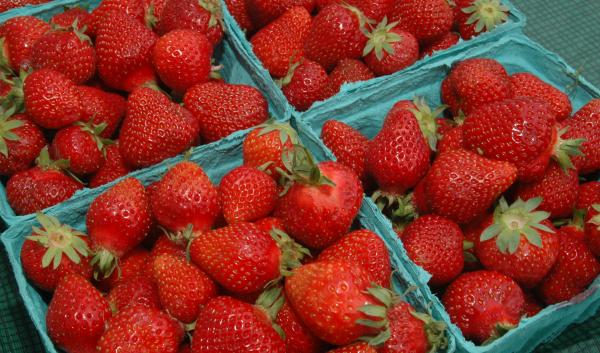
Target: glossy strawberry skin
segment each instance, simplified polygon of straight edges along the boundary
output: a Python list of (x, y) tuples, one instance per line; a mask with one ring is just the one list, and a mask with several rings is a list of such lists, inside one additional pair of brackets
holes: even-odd
[(387, 317), (390, 322), (391, 337), (384, 343), (382, 348), (380, 349), (381, 353), (395, 353), (404, 352), (425, 353), (430, 351), (430, 345), (425, 327), (425, 323), (420, 319), (412, 314), (417, 311), (407, 302), (401, 301), (388, 311)]
[(253, 21), (259, 28), (264, 27), (280, 18), (285, 12), (294, 7), (303, 7), (308, 13), (312, 13), (314, 6), (314, 0), (278, 0), (274, 1), (266, 0), (247, 0), (247, 4), (250, 15)]
[(596, 181), (592, 181), (579, 184), (578, 193), (578, 198), (575, 207), (577, 209), (581, 209), (587, 211), (589, 211), (592, 205), (596, 204), (600, 204), (600, 182)]
[(280, 326), (285, 334), (286, 353), (318, 353), (323, 352), (325, 344), (319, 339), (311, 333), (309, 329), (305, 326), (288, 302), (286, 301), (277, 314), (275, 322)]
[(248, 34), (254, 33), (255, 29), (255, 26), (251, 18), (248, 10), (248, 6), (245, 0), (224, 0), (228, 10), (236, 21), (240, 28)]
[(40, 153), (41, 149), (46, 145), (46, 140), (41, 130), (33, 123), (29, 119), (25, 114), (15, 114), (6, 121), (18, 120), (22, 122), (22, 126), (9, 130), (18, 136), (18, 140), (4, 140), (8, 150), (8, 155), (0, 154), (0, 175), (9, 176), (28, 169)]
[(406, 1), (396, 1), (396, 4), (389, 17), (390, 22), (400, 21), (400, 28), (414, 34), (419, 41), (430, 41), (443, 36), (450, 31), (453, 24), (454, 15), (451, 6), (444, 0), (410, 0)]
[(466, 9), (472, 6), (475, 2), (475, 0), (456, 0), (454, 9), (455, 19), (455, 27), (457, 27), (463, 39), (468, 40), (487, 31), (485, 25), (480, 31), (476, 31), (477, 22), (469, 23), (472, 13), (468, 13), (464, 11)]
[(373, 73), (361, 60), (353, 59), (341, 59), (336, 65), (329, 75), (322, 90), (321, 97), (324, 99), (331, 97), (340, 92), (342, 85), (348, 83), (368, 80), (375, 77)]
[(281, 176), (276, 169), (286, 170), (281, 158), (282, 154), (293, 147), (292, 141), (288, 139), (282, 143), (279, 131), (273, 131), (262, 134), (262, 129), (258, 128), (251, 131), (244, 140), (243, 145), (243, 155), (244, 165), (256, 168), (260, 167), (269, 163), (265, 170), (276, 182)]
[(378, 76), (388, 75), (408, 67), (417, 61), (419, 57), (419, 44), (414, 35), (395, 26), (390, 32), (399, 35), (401, 39), (390, 44), (393, 50), (393, 55), (384, 50), (381, 61), (376, 56), (375, 51), (370, 52), (364, 59), (365, 62), (371, 71)]
[(96, 172), (100, 167), (104, 158), (102, 152), (99, 148), (91, 133), (83, 130), (78, 126), (72, 126), (59, 130), (55, 136), (50, 147), (50, 155), (55, 160), (64, 159), (69, 161), (69, 170), (78, 176), (87, 175)]
[(439, 154), (449, 151), (459, 149), (463, 149), (464, 147), (463, 129), (462, 126), (457, 126), (444, 134), (442, 138), (438, 143), (437, 148)]
[(116, 286), (120, 283), (129, 281), (139, 275), (143, 275), (147, 278), (152, 278), (152, 259), (148, 251), (138, 247), (128, 253), (119, 259), (119, 267), (120, 271), (114, 271), (109, 277), (100, 279), (97, 284), (97, 287), (105, 291), (108, 291)]
[(148, 308), (154, 308), (161, 309), (161, 304), (157, 287), (152, 278), (141, 275), (137, 275), (120, 282), (113, 288), (109, 292), (107, 299), (113, 309), (117, 312), (119, 312), (131, 307), (140, 306)]
[(93, 34), (98, 35), (99, 29), (108, 18), (110, 21), (111, 12), (126, 15), (141, 24), (145, 24), (145, 15), (144, 0), (103, 0), (91, 13), (91, 24), (90, 29)]
[(101, 163), (99, 169), (90, 178), (89, 183), (89, 187), (94, 188), (108, 183), (128, 174), (131, 170), (125, 163), (120, 153), (119, 149), (118, 144), (111, 145), (106, 148), (106, 156)]
[(90, 13), (85, 9), (81, 7), (77, 6), (78, 7), (73, 7), (55, 15), (51, 18), (50, 23), (56, 25), (66, 28), (71, 28), (76, 19), (77, 21), (77, 28), (81, 30), (84, 27), (88, 27), (84, 34), (88, 35), (88, 36), (92, 34), (92, 17)]
[(31, 68), (32, 60), (32, 49), (36, 41), (42, 37), (47, 32), (51, 29), (50, 25), (42, 20), (32, 16), (19, 16), (7, 20), (0, 28), (0, 33), (5, 39), (3, 50), (8, 62), (8, 64), (13, 71), (18, 73), (22, 69), (26, 69)]
[(442, 51), (450, 48), (458, 43), (460, 39), (460, 35), (454, 32), (449, 32), (444, 36), (431, 42), (427, 42), (423, 47), (421, 51), (420, 58), (430, 56), (439, 51)]
[(593, 99), (573, 115), (572, 119), (566, 120), (565, 127), (569, 127), (567, 131), (564, 135), (562, 139), (583, 138), (587, 140), (583, 143), (581, 147), (582, 156), (576, 156), (572, 158), (572, 162), (582, 175), (591, 173), (600, 169), (600, 99)]
[(115, 132), (126, 112), (126, 100), (121, 96), (117, 94), (104, 91), (95, 87), (79, 86), (77, 89), (81, 104), (82, 112), (80, 121), (87, 122), (91, 122), (96, 125), (103, 123), (107, 125), (100, 134), (101, 137), (110, 138)]
[(324, 68), (314, 61), (308, 60), (303, 60), (295, 70), (290, 82), (282, 87), (282, 91), (290, 104), (299, 111), (305, 111), (309, 109), (313, 103), (322, 99), (321, 95), (324, 85), (327, 80), (327, 73)]
[(366, 161), (369, 144), (368, 138), (352, 127), (344, 122), (333, 120), (328, 120), (323, 126), (321, 133), (321, 137), (325, 145), (332, 151), (338, 162), (353, 170), (358, 177), (364, 182), (367, 176), (366, 167)]
[(539, 99), (545, 102), (549, 105), (557, 120), (562, 121), (570, 116), (572, 108), (570, 100), (566, 94), (532, 74), (528, 73), (517, 73), (510, 76), (511, 88), (515, 97), (521, 96), (535, 98)]
[(171, 240), (167, 235), (163, 233), (156, 241), (153, 246), (151, 252), (151, 256), (154, 258), (164, 254), (182, 258), (185, 258), (186, 254), (186, 250), (184, 244), (179, 244)]
[[(158, 33), (162, 35), (167, 33), (176, 29), (187, 29), (195, 31), (205, 35), (214, 46), (221, 42), (223, 35), (223, 30), (220, 23), (215, 19), (214, 24), (211, 20), (211, 16), (217, 16), (217, 14), (212, 14), (207, 10), (196, 0), (167, 0), (156, 28)], [(210, 6), (218, 6), (220, 5), (211, 0), (205, 2)]]

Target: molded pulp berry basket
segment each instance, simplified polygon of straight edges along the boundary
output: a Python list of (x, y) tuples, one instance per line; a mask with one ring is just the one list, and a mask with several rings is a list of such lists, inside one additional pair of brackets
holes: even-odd
[[(45, 319), (47, 307), (48, 294), (41, 295), (27, 280), (22, 269), (19, 253), (25, 236), (30, 234), (32, 225), (38, 225), (34, 219), (28, 219), (12, 227), (4, 233), (1, 239), (7, 250), (18, 286), (20, 295), (48, 353), (57, 353), (57, 350), (47, 335)], [(192, 153), (191, 160), (201, 166), (207, 173), (214, 183), (218, 183), (225, 173), (242, 163), (242, 143), (246, 133), (239, 133), (225, 139), (209, 148), (198, 148)], [(74, 200), (67, 206), (51, 209), (47, 213), (57, 217), (60, 221), (85, 232), (85, 217), (88, 207), (98, 193)], [(401, 261), (391, 250), (390, 255), (394, 270), (393, 285), (396, 292), (403, 293), (410, 287), (415, 287), (414, 283), (407, 279), (411, 278), (404, 268)], [(318, 138), (307, 131), (299, 131), (301, 140), (313, 153), (317, 160), (329, 160), (329, 153), (320, 142)], [(162, 164), (158, 167), (139, 173), (135, 176), (146, 185), (160, 179), (170, 166), (182, 159), (178, 157), (167, 163)], [(378, 232), (374, 224), (376, 221), (367, 205), (364, 201), (358, 219), (363, 227)], [(418, 311), (425, 311), (428, 305), (423, 294), (420, 290), (414, 289), (407, 294), (408, 299)], [(449, 345), (445, 352), (450, 353), (455, 352), (455, 342), (453, 337), (449, 336)], [(384, 238), (389, 249), (391, 244)]]
[[(504, 65), (509, 73), (524, 72), (531, 72), (547, 82), (569, 93), (575, 111), (593, 98), (600, 97), (600, 91), (583, 78), (579, 78), (575, 86), (575, 71), (559, 57), (521, 35), (503, 38), (486, 46), (472, 47), (453, 57), (429, 64), (394, 81), (390, 80), (382, 84), (367, 84), (363, 91), (340, 95), (325, 103), (318, 103), (307, 113), (301, 115), (299, 125), (306, 124), (316, 135), (320, 136), (322, 126), (328, 119), (335, 119), (348, 123), (370, 138), (374, 137), (380, 129), (384, 118), (393, 105), (400, 100), (423, 96), (432, 107), (440, 104), (440, 83), (447, 75), (452, 65), (467, 58), (482, 57), (494, 58)], [(392, 229), (391, 223), (379, 211), (372, 201), (368, 200), (363, 208), (386, 238), (393, 239), (393, 248), (422, 290), (433, 304), (433, 310), (444, 319), (457, 339), (457, 351), (473, 353), (492, 353), (530, 352), (538, 345), (552, 339), (572, 323), (581, 322), (593, 315), (600, 306), (600, 277), (592, 284), (588, 290), (570, 301), (547, 307), (536, 316), (522, 321), (519, 326), (503, 337), (486, 346), (477, 346), (466, 340), (458, 328), (452, 324), (438, 297), (431, 292), (427, 283), (431, 276), (409, 259), (401, 242)]]
[[(259, 88), (268, 101), (272, 116), (280, 120), (288, 119), (291, 110), (286, 100), (280, 98), (275, 90), (268, 87), (261, 86), (261, 82), (254, 71), (253, 67), (248, 63), (246, 58), (238, 54), (233, 50), (232, 37), (226, 34), (221, 45), (216, 50), (214, 56), (217, 62), (223, 65), (223, 69), (220, 71), (226, 82), (252, 85)], [(0, 14), (0, 23), (17, 16), (35, 16), (43, 19), (47, 21), (54, 15), (63, 12), (66, 7), (72, 7), (78, 5), (91, 9), (97, 7), (101, 0), (59, 0), (49, 3), (36, 6), (30, 6), (16, 9)], [(23, 220), (33, 219), (33, 215), (17, 216), (7, 201), (4, 184), (0, 184), (0, 216), (7, 226), (13, 225)], [(84, 197), (90, 193), (90, 189), (84, 189), (77, 192), (71, 199), (78, 199)]]
[[(520, 33), (527, 22), (524, 14), (508, 0), (502, 0), (502, 3), (510, 9), (508, 21), (490, 32), (483, 33), (476, 37), (466, 41), (461, 38), (458, 44), (446, 50), (436, 52), (432, 55), (419, 60), (414, 64), (406, 69), (393, 74), (372, 79), (365, 82), (359, 82), (342, 85), (341, 94), (348, 92), (360, 90), (367, 85), (382, 84), (387, 81), (394, 81), (403, 77), (425, 65), (441, 61), (445, 58), (454, 56), (466, 49), (478, 46), (487, 46), (495, 42), (500, 38), (513, 33)], [(274, 93), (278, 100), (282, 100), (288, 104), (286, 98), (281, 90), (275, 83), (273, 79), (253, 52), (251, 44), (244, 33), (228, 10), (223, 0), (222, 1), (224, 23), (227, 31), (230, 35), (236, 51), (243, 62), (248, 64), (254, 74), (254, 76), (260, 87)], [(291, 105), (289, 109), (294, 109)]]

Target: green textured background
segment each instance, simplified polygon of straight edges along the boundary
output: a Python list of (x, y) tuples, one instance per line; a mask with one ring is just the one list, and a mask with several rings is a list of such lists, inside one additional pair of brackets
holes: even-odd
[[(600, 86), (600, 0), (512, 0), (526, 14), (528, 21), (525, 33), (549, 49), (558, 53), (595, 85)], [(0, 250), (0, 352), (21, 353), (43, 352), (43, 348), (22, 304), (4, 249)], [(537, 349), (536, 353), (558, 352), (563, 353), (600, 353), (600, 315), (583, 324), (575, 325), (551, 342)]]

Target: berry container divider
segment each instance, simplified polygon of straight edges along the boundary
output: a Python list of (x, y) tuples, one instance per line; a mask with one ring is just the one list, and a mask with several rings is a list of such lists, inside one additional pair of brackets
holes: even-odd
[[(269, 104), (270, 114), (278, 120), (285, 120), (289, 118), (291, 110), (285, 99), (278, 96), (276, 91), (264, 86), (251, 65), (247, 63), (247, 59), (234, 50), (234, 37), (225, 33), (222, 43), (215, 50), (214, 56), (216, 63), (224, 65), (220, 72), (225, 82), (250, 85), (256, 87), (263, 93)], [(68, 7), (80, 6), (92, 10), (100, 4), (101, 0), (57, 0), (42, 5), (19, 8), (0, 14), (0, 24), (15, 16), (34, 16), (47, 21), (53, 16), (64, 11)], [(22, 221), (34, 218), (34, 214), (24, 215), (16, 215), (7, 200), (5, 187), (5, 183), (0, 183), (0, 217), (7, 227)], [(62, 203), (63, 204), (85, 197), (94, 190), (85, 188), (76, 192), (70, 200)], [(155, 168), (152, 165), (149, 169)]]
[[(503, 38), (495, 42), (482, 46), (472, 47), (455, 56), (431, 63), (396, 80), (389, 80), (379, 86), (372, 85), (367, 89), (353, 94), (339, 95), (327, 102), (318, 102), (310, 111), (300, 115), (297, 124), (307, 127), (320, 136), (323, 124), (330, 119), (336, 119), (351, 125), (370, 138), (374, 137), (380, 129), (386, 114), (397, 101), (405, 99), (412, 99), (416, 96), (423, 96), (432, 108), (440, 104), (440, 86), (453, 64), (468, 58), (481, 57), (494, 58), (505, 66), (510, 74), (518, 72), (531, 72), (547, 82), (567, 92), (576, 111), (591, 99), (600, 97), (600, 90), (581, 77), (562, 58), (520, 34)], [(434, 313), (443, 317), (451, 332), (456, 338), (458, 352), (479, 353), (493, 353), (530, 352), (541, 343), (549, 341), (559, 334), (571, 324), (582, 322), (595, 314), (600, 307), (600, 276), (595, 280), (586, 291), (569, 301), (549, 306), (533, 317), (522, 320), (517, 328), (510, 331), (503, 337), (487, 345), (479, 346), (465, 339), (458, 327), (451, 323), (448, 315), (438, 297), (432, 293), (427, 283), (431, 275), (409, 259), (400, 239), (396, 235), (389, 221), (369, 198), (363, 207), (364, 219), (376, 227), (403, 262), (405, 267), (411, 274), (422, 291), (427, 294), (427, 301), (432, 302)]]
[[(20, 251), (25, 238), (31, 231), (32, 226), (38, 226), (36, 219), (27, 219), (11, 227), (2, 235), (1, 239), (7, 251), (17, 284), (27, 310), (41, 338), (47, 353), (58, 353), (58, 350), (51, 341), (47, 333), (45, 319), (49, 297), (32, 286), (27, 280), (21, 266)], [(223, 176), (230, 170), (242, 164), (242, 143), (248, 132), (239, 132), (213, 145), (195, 149), (189, 160), (196, 163), (204, 169), (214, 183), (218, 183)], [(412, 276), (407, 272), (398, 256), (390, 249), (390, 256), (393, 270), (392, 287), (398, 293), (406, 293), (406, 299), (419, 311), (429, 311), (430, 304), (426, 300), (424, 295), (411, 280)], [(48, 210), (47, 214), (57, 217), (61, 221), (85, 233), (85, 221), (87, 209), (100, 190), (75, 200), (66, 205)], [(300, 139), (319, 161), (331, 159), (331, 154), (322, 144), (319, 139), (308, 130), (302, 130), (300, 125), (298, 131)], [(145, 186), (160, 179), (170, 166), (182, 160), (182, 157), (175, 157), (167, 162), (163, 163), (155, 168), (132, 175), (141, 181)], [(381, 236), (374, 225), (373, 214), (365, 199), (357, 218), (364, 228), (374, 231)], [(448, 346), (444, 352), (450, 353), (454, 352), (456, 347), (454, 338), (448, 334)], [(390, 243), (386, 240), (389, 249)]]
[[(526, 16), (509, 0), (502, 0), (502, 3), (510, 9), (510, 13), (507, 22), (499, 26), (492, 31), (483, 33), (469, 40), (460, 39), (459, 43), (446, 50), (436, 52), (431, 56), (420, 59), (410, 67), (390, 75), (378, 77), (367, 81), (344, 84), (337, 95), (342, 96), (348, 93), (362, 90), (368, 87), (382, 85), (386, 82), (396, 80), (426, 65), (443, 61), (446, 58), (454, 56), (471, 47), (486, 46), (497, 41), (503, 37), (515, 33), (521, 33), (526, 24)], [(250, 69), (260, 88), (289, 104), (281, 89), (276, 84), (274, 80), (253, 51), (252, 45), (246, 35), (229, 11), (224, 1), (220, 0), (223, 11), (223, 20), (226, 31), (232, 38), (232, 42), (237, 53), (243, 63), (249, 65)], [(309, 111), (316, 105), (313, 104)], [(295, 110), (291, 105), (290, 109)]]

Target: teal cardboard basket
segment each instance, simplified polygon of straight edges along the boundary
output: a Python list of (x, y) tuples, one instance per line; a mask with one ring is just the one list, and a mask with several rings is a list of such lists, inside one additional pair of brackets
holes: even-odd
[[(340, 95), (326, 102), (317, 103), (309, 112), (300, 115), (299, 124), (311, 129), (316, 135), (320, 135), (323, 124), (330, 119), (340, 120), (349, 124), (371, 138), (377, 134), (387, 113), (397, 101), (423, 95), (432, 107), (440, 104), (440, 86), (453, 64), (467, 58), (480, 57), (494, 58), (503, 64), (510, 73), (523, 72), (531, 72), (553, 85), (569, 93), (575, 111), (592, 99), (600, 97), (600, 91), (583, 78), (579, 76), (575, 82), (576, 71), (567, 64), (560, 57), (521, 35), (502, 38), (484, 46), (472, 47), (464, 50), (459, 54), (431, 63), (396, 80), (390, 80), (377, 84), (366, 84), (362, 91)], [(433, 304), (432, 310), (445, 319), (457, 341), (457, 351), (472, 353), (496, 353), (529, 352), (542, 343), (552, 339), (572, 323), (581, 322), (592, 316), (600, 306), (600, 277), (593, 283), (587, 291), (569, 301), (547, 307), (536, 316), (523, 320), (518, 327), (503, 337), (486, 346), (477, 346), (465, 339), (458, 328), (452, 324), (438, 297), (432, 293), (427, 283), (431, 275), (410, 261), (400, 240), (395, 234), (390, 223), (379, 211), (370, 199), (365, 201), (364, 212), (386, 239), (393, 239), (390, 245), (403, 262), (408, 272), (412, 274), (415, 281)]]
[[(268, 101), (271, 115), (280, 121), (289, 118), (291, 110), (286, 101), (277, 96), (277, 92), (271, 91), (261, 86), (252, 67), (244, 62), (244, 57), (240, 55), (234, 50), (233, 40), (232, 36), (226, 34), (221, 45), (215, 51), (215, 58), (217, 62), (223, 65), (223, 69), (220, 71), (225, 81), (231, 83), (246, 84), (259, 88)], [(0, 14), (0, 23), (17, 16), (34, 16), (48, 21), (53, 16), (64, 11), (65, 7), (70, 7), (78, 5), (84, 6), (90, 10), (98, 6), (101, 0), (60, 0), (45, 4), (14, 9)], [(10, 226), (24, 220), (32, 219), (34, 215), (16, 215), (10, 206), (7, 200), (4, 184), (0, 184), (0, 216), (7, 226)], [(75, 193), (71, 200), (83, 198), (90, 193), (90, 189), (85, 188)], [(155, 168), (151, 165), (150, 169)]]
[[(47, 295), (41, 295), (27, 280), (22, 269), (19, 255), (25, 236), (29, 235), (33, 225), (38, 225), (35, 219), (29, 219), (21, 222), (8, 229), (0, 238), (6, 249), (17, 283), (20, 295), (48, 353), (57, 353), (57, 349), (47, 335), (45, 318), (47, 309)], [(242, 164), (242, 143), (247, 133), (239, 133), (229, 137), (206, 149), (198, 148), (192, 154), (190, 160), (200, 165), (206, 172), (214, 183), (218, 183), (225, 173), (233, 168)], [(416, 285), (409, 279), (413, 277), (405, 271), (402, 261), (390, 250), (390, 257), (394, 271), (393, 282), (394, 289), (399, 293), (407, 292), (407, 299), (418, 311), (427, 311), (429, 306), (424, 294), (418, 289), (406, 291)], [(90, 204), (98, 194), (100, 190), (95, 190), (95, 192), (65, 205), (51, 209), (47, 213), (56, 217), (63, 222), (85, 232), (85, 215)], [(329, 153), (320, 142), (318, 138), (308, 131), (299, 130), (300, 139), (313, 153), (317, 160), (329, 160)], [(139, 173), (134, 176), (146, 185), (159, 180), (168, 169), (169, 165), (175, 164), (182, 157), (177, 157), (159, 167)], [(372, 230), (379, 234), (375, 224), (377, 220), (373, 218), (368, 206), (364, 202), (357, 219), (364, 228)], [(449, 343), (448, 347), (444, 352), (451, 353), (455, 351), (455, 339), (449, 335), (448, 339)], [(389, 239), (384, 238), (385, 243), (390, 246)]]
[[(521, 11), (508, 0), (502, 0), (502, 3), (510, 9), (510, 14), (507, 22), (499, 26), (491, 32), (487, 32), (469, 40), (463, 40), (462, 38), (458, 44), (446, 50), (435, 52), (432, 56), (428, 56), (419, 60), (408, 68), (393, 74), (375, 78), (364, 82), (356, 82), (343, 85), (341, 91), (338, 95), (343, 95), (346, 93), (361, 90), (367, 86), (383, 84), (389, 81), (395, 81), (414, 71), (418, 71), (422, 67), (428, 64), (438, 62), (450, 57), (454, 56), (471, 47), (486, 46), (492, 44), (501, 38), (508, 35), (521, 32), (526, 23), (526, 17)], [(223, 0), (221, 0), (224, 21), (227, 32), (230, 34), (235, 49), (242, 59), (241, 61), (248, 64), (251, 68), (260, 87), (275, 95), (279, 100), (283, 100), (288, 106), (287, 100), (280, 88), (276, 85), (274, 80), (253, 52), (251, 43), (246, 37), (245, 33), (239, 26), (228, 10)], [(324, 101), (329, 103), (330, 99)], [(291, 105), (289, 109), (294, 109)]]

